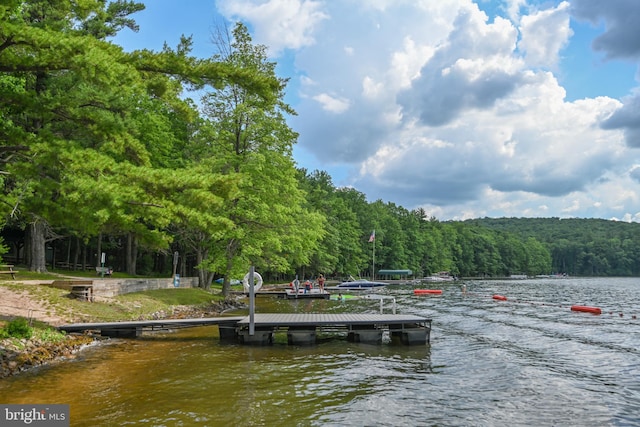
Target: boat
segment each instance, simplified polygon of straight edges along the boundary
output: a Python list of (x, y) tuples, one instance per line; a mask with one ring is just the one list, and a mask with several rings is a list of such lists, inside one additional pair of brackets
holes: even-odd
[(388, 284), (384, 282), (380, 282), (370, 281), (366, 279), (357, 279), (359, 280), (354, 280), (340, 283), (336, 288), (345, 288), (349, 289), (358, 288), (371, 288), (385, 286)]
[[(243, 282), (237, 279), (230, 279), (230, 285), (238, 285), (242, 283)], [(216, 279), (214, 282), (219, 284), (223, 284), (224, 280), (224, 278), (218, 278), (220, 279)]]
[(453, 276), (452, 277), (448, 271), (442, 271), (440, 272), (427, 277), (422, 278), (421, 280), (427, 282), (436, 282), (453, 281), (457, 279)]

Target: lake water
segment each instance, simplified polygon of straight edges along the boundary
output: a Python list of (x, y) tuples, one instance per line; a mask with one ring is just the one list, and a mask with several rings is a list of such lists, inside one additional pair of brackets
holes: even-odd
[[(62, 362), (0, 382), (0, 403), (70, 403), (72, 426), (561, 426), (640, 426), (640, 279), (587, 279), (571, 278), (511, 281), (468, 281), (466, 296), (461, 291), (461, 282), (428, 285), (443, 290), (442, 296), (413, 296), (412, 286), (389, 286), (375, 292), (396, 297), (397, 313), (422, 315), (433, 319), (431, 345), (411, 347), (349, 343), (342, 339), (325, 341), (310, 347), (292, 347), (279, 338), (271, 347), (249, 347), (219, 343), (216, 326), (158, 333), (131, 340), (116, 340), (84, 350), (75, 360)], [(257, 312), (379, 312), (378, 300), (319, 301), (289, 301), (258, 297)], [(601, 307), (601, 316), (569, 310), (575, 304)], [(506, 295), (507, 301), (493, 300), (492, 294)]]

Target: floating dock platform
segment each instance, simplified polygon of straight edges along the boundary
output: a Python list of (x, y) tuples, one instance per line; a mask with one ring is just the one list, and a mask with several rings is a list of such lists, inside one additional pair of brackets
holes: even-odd
[[(327, 291), (321, 292), (317, 289), (314, 289), (305, 293), (304, 290), (299, 290), (297, 293), (293, 290), (289, 289), (285, 289), (281, 290), (261, 291), (254, 292), (256, 297), (275, 297), (283, 299), (330, 299), (331, 294)], [(244, 293), (245, 296), (249, 297), (249, 293)]]
[(281, 331), (286, 331), (289, 345), (308, 345), (316, 343), (317, 332), (336, 333), (346, 333), (348, 341), (376, 344), (382, 343), (383, 332), (388, 331), (392, 343), (407, 345), (422, 345), (430, 343), (431, 319), (413, 315), (379, 314), (356, 314), (352, 313), (332, 314), (292, 313), (257, 313), (250, 316), (182, 319), (97, 323), (83, 323), (58, 326), (58, 330), (67, 332), (98, 331), (104, 336), (133, 338), (140, 336), (144, 330), (160, 330), (209, 325), (218, 325), (221, 341), (252, 345), (271, 345), (274, 341), (274, 333)]

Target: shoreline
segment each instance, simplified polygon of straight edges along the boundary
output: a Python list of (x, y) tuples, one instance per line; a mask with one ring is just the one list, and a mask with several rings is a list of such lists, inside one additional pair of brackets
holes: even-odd
[(97, 337), (89, 335), (69, 335), (64, 337), (61, 341), (53, 342), (46, 342), (39, 339), (7, 339), (0, 341), (0, 379), (10, 377), (59, 360), (61, 361), (73, 359), (78, 352), (98, 341)]
[[(110, 339), (98, 335), (88, 334), (68, 334), (58, 341), (46, 341), (36, 338), (27, 339), (9, 338), (0, 340), (0, 379), (11, 377), (58, 361), (72, 360), (82, 350), (99, 342)], [(205, 307), (183, 306), (175, 306), (170, 314), (160, 310), (148, 317), (155, 319), (176, 319), (194, 317), (215, 317), (228, 310), (239, 308), (243, 305), (227, 301), (222, 301)], [(48, 324), (54, 329), (54, 325)]]

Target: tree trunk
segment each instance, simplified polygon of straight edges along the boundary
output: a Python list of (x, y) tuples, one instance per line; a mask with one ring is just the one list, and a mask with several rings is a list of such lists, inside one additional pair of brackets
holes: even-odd
[(184, 255), (182, 255), (182, 259), (180, 263), (179, 264), (179, 269), (181, 277), (187, 277), (187, 260), (186, 249), (184, 252)]
[(69, 266), (71, 262), (71, 257), (70, 259), (72, 240), (70, 236), (67, 240), (67, 251), (66, 262), (67, 266)]
[[(198, 287), (204, 288), (205, 279), (205, 275), (203, 270), (199, 268), (197, 269), (198, 275)], [(196, 251), (196, 266), (200, 265), (203, 259), (203, 251), (201, 248), (197, 248)]]
[(101, 254), (102, 248), (101, 250), (102, 244), (102, 233), (99, 233), (99, 234), (97, 238), (97, 254), (95, 262), (96, 263), (95, 265), (96, 267), (100, 267), (101, 261)]
[(230, 292), (230, 288), (231, 272), (233, 267), (233, 263), (236, 252), (238, 248), (236, 241), (232, 240), (227, 246), (226, 252), (226, 256), (227, 260), (226, 267), (222, 289), (222, 293), (225, 298), (229, 297)]
[(29, 253), (28, 254), (28, 270), (33, 272), (42, 273), (47, 273), (46, 262), (46, 255), (45, 232), (46, 228), (43, 219), (36, 219), (35, 221), (29, 224), (27, 229)]
[(133, 233), (129, 233), (127, 236), (126, 264), (126, 270), (129, 275), (136, 276), (136, 263), (138, 247), (138, 242), (137, 238)]
[(52, 241), (51, 244), (52, 250), (51, 267), (53, 271), (55, 269), (56, 261), (56, 241)]
[(73, 263), (73, 270), (76, 270), (79, 263), (80, 258), (81, 246), (80, 238), (76, 237), (75, 240), (76, 242)]
[(82, 268), (84, 271), (87, 267), (88, 266), (87, 261), (88, 252), (89, 248), (88, 245), (83, 243), (82, 248), (83, 246), (82, 257)]

